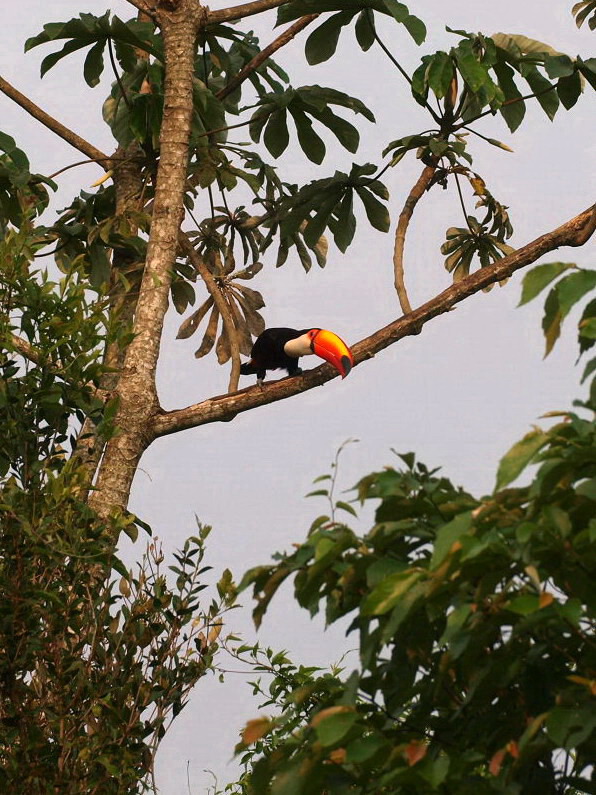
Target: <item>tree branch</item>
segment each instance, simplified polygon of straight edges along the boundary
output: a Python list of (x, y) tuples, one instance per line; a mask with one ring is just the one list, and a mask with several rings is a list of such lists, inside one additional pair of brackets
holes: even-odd
[(151, 7), (148, 3), (144, 2), (144, 0), (127, 0), (130, 4), (137, 8), (140, 12), (147, 15), (152, 19), (154, 19), (156, 10), (155, 7)]
[(294, 38), (296, 34), (302, 30), (320, 15), (316, 13), (302, 17), (283, 32), (258, 54), (222, 89), (215, 95), (219, 99), (223, 99), (235, 90), (254, 71), (275, 52)]
[(209, 12), (207, 16), (207, 24), (216, 24), (230, 21), (254, 15), (290, 2), (290, 0), (255, 0), (254, 2), (250, 2), (239, 5)]
[[(417, 309), (393, 322), (352, 346), (355, 366), (375, 356), (375, 354), (406, 336), (418, 334), (426, 322), (450, 310), (454, 306), (471, 295), (494, 283), (510, 276), (513, 272), (534, 262), (543, 255), (561, 246), (572, 246), (584, 244), (596, 227), (596, 204), (556, 229), (543, 235), (507, 256), (454, 284)], [(231, 395), (217, 396), (182, 409), (157, 414), (154, 418), (152, 431), (154, 438), (217, 421), (230, 421), (239, 413), (287, 398), (323, 384), (338, 376), (336, 371), (329, 365), (325, 364), (296, 377), (282, 379), (259, 388), (253, 386)]]
[(425, 167), (406, 200), (399, 217), (396, 232), (393, 258), (394, 270), (394, 282), (400, 305), (404, 315), (412, 311), (405, 285), (403, 260), (406, 232), (414, 210), (419, 200), (430, 185), (435, 172), (438, 159), (434, 159), (434, 163)]
[(76, 148), (93, 161), (98, 162), (107, 171), (112, 168), (111, 158), (45, 112), (38, 106), (4, 79), (0, 76), (0, 90), (20, 106), (37, 120), (72, 146)]
[(44, 360), (44, 355), (27, 341), (16, 335), (11, 333), (9, 336), (9, 342), (15, 351), (26, 359), (38, 365), (40, 365)]

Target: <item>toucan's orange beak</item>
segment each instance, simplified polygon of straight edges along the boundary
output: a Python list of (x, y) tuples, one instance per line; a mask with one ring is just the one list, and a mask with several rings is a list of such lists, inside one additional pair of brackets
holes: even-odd
[(350, 372), (353, 365), (353, 356), (348, 346), (335, 334), (327, 330), (321, 329), (316, 334), (312, 340), (311, 346), (313, 353), (324, 359), (333, 365), (344, 379)]

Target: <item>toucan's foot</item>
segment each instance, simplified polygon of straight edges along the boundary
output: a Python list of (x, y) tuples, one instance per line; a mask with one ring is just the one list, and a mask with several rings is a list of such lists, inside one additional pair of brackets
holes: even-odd
[(295, 368), (288, 372), (289, 377), (293, 377), (299, 375), (301, 375), (303, 372), (302, 368), (298, 367)]
[(257, 378), (257, 387), (262, 390), (264, 387), (264, 379), (261, 378)]

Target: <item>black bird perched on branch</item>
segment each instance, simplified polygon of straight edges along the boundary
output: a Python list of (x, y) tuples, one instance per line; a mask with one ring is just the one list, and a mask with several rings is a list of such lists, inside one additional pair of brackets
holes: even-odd
[(258, 337), (253, 346), (250, 360), (241, 365), (241, 375), (257, 374), (257, 384), (262, 384), (267, 370), (286, 369), (290, 377), (302, 373), (298, 363), (299, 357), (306, 355), (315, 354), (332, 364), (343, 378), (348, 375), (352, 367), (353, 359), (350, 349), (336, 334), (324, 329), (316, 328), (299, 330), (288, 328), (268, 328)]

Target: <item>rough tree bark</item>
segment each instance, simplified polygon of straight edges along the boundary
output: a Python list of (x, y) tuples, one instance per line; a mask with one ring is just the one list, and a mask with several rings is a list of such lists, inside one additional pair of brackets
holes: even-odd
[(183, 198), (186, 179), (192, 110), (194, 61), (197, 35), (206, 12), (196, 0), (170, 0), (159, 5), (155, 13), (163, 35), (166, 69), (163, 120), (160, 138), (160, 162), (158, 170), (150, 236), (145, 266), (136, 309), (134, 327), (135, 336), (127, 350), (117, 389), (120, 404), (116, 419), (120, 433), (108, 443), (99, 470), (95, 489), (90, 496), (90, 503), (100, 515), (106, 515), (114, 508), (125, 508), (133, 478), (140, 458), (151, 439), (150, 422), (158, 408), (155, 375), (165, 314), (167, 310), (172, 271), (175, 261), (179, 231), (184, 215)]

